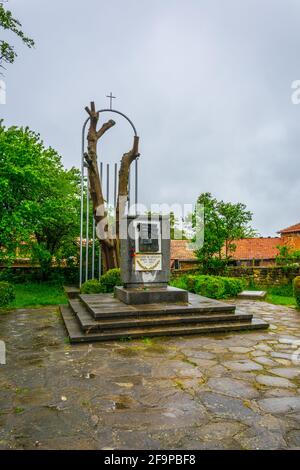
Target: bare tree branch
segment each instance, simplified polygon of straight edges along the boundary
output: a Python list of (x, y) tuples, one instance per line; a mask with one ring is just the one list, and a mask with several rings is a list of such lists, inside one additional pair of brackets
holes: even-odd
[(97, 135), (97, 139), (101, 138), (104, 133), (116, 124), (114, 120), (109, 120), (108, 122), (104, 123), (100, 129), (98, 130)]

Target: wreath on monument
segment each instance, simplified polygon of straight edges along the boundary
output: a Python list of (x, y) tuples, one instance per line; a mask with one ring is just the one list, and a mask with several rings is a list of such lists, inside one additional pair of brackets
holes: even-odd
[(150, 266), (146, 266), (138, 259), (136, 259), (136, 262), (143, 270), (147, 271), (151, 271), (155, 269), (155, 268), (159, 266), (161, 260), (159, 258), (152, 266), (148, 267)]

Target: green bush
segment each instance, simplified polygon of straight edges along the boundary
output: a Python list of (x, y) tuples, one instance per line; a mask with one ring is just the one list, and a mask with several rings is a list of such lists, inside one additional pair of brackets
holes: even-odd
[(224, 281), (226, 295), (229, 297), (234, 297), (236, 296), (247, 287), (247, 281), (243, 279), (239, 278), (222, 277), (223, 283)]
[[(187, 290), (191, 292), (196, 293), (196, 284), (198, 278), (199, 280), (200, 276), (195, 275), (188, 275), (186, 280)], [(202, 277), (207, 277), (205, 276), (201, 276)]]
[(109, 293), (114, 291), (114, 287), (122, 285), (121, 277), (120, 274), (120, 270), (119, 268), (115, 268), (108, 271), (103, 275), (102, 275), (100, 279), (100, 283), (102, 287), (102, 292), (104, 292)]
[(108, 271), (103, 275), (101, 276), (100, 280), (92, 279), (94, 280), (89, 280), (82, 284), (81, 293), (87, 294), (106, 293), (110, 293), (114, 291), (114, 287), (118, 285), (122, 285), (119, 267)]
[(103, 288), (99, 280), (93, 279), (92, 280), (88, 280), (82, 284), (81, 289), (81, 293), (86, 294), (92, 294), (103, 293)]
[(187, 276), (183, 275), (184, 276), (177, 277), (171, 280), (170, 285), (177, 288), (181, 289), (188, 290), (187, 281)]
[(175, 279), (171, 283), (172, 286), (182, 288), (194, 293), (207, 297), (217, 299), (227, 298), (235, 296), (245, 288), (247, 283), (244, 279), (217, 276), (205, 275), (186, 275)]
[(1, 281), (0, 284), (0, 307), (6, 307), (11, 302), (15, 299), (15, 295), (13, 286), (7, 282), (5, 281)]
[(294, 279), (293, 284), (293, 289), (294, 295), (296, 302), (297, 305), (300, 309), (300, 276), (298, 276)]
[(206, 276), (198, 276), (196, 280), (194, 285), (195, 285), (194, 289), (195, 293), (207, 297), (217, 299), (226, 298), (225, 286), (224, 282), (221, 277), (211, 276)]

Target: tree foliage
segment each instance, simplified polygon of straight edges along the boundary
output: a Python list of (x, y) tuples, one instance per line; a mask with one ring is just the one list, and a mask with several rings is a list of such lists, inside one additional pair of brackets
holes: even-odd
[[(18, 19), (14, 18), (12, 12), (4, 8), (3, 2), (0, 2), (0, 27), (5, 30), (9, 31), (15, 34), (24, 44), (30, 48), (34, 47), (34, 40), (26, 36), (22, 30), (22, 25)], [(12, 64), (15, 60), (17, 56), (14, 46), (6, 41), (1, 39), (0, 42), (0, 66), (3, 67), (2, 63), (7, 63)]]
[(279, 254), (276, 258), (276, 264), (281, 265), (279, 266), (294, 267), (292, 266), (298, 267), (300, 264), (300, 250), (295, 250), (290, 247), (290, 246), (286, 245), (280, 246), (281, 245), (278, 246)]
[(61, 158), (54, 149), (45, 147), (39, 135), (26, 128), (11, 127), (7, 128), (0, 124), (0, 244), (1, 256), (12, 259), (15, 255), (15, 250), (23, 241), (31, 244), (33, 256), (47, 269), (53, 260), (54, 255), (57, 260), (74, 254), (75, 240), (79, 232), (79, 187), (80, 177), (77, 169), (65, 170), (61, 162)]
[(204, 242), (202, 247), (196, 251), (197, 256), (205, 272), (214, 271), (220, 271), (228, 262), (236, 247), (233, 241), (238, 239), (255, 236), (256, 232), (251, 228), (250, 223), (252, 219), (252, 213), (246, 209), (245, 205), (241, 203), (234, 203), (219, 201), (213, 197), (210, 193), (202, 193), (199, 197), (197, 203), (203, 205), (204, 209)]

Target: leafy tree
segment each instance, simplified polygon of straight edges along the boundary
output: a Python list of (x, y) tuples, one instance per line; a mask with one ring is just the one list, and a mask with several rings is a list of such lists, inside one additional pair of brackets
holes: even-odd
[(228, 263), (230, 257), (236, 248), (233, 240), (257, 235), (256, 232), (249, 226), (252, 219), (252, 213), (246, 210), (246, 206), (241, 203), (227, 203), (223, 201), (219, 201), (212, 197), (211, 193), (204, 193), (199, 196), (197, 203), (204, 205), (204, 242), (202, 247), (195, 252), (205, 272), (214, 271), (221, 271)]
[(300, 262), (300, 250), (293, 250), (290, 246), (286, 245), (280, 246), (280, 245), (277, 247), (279, 251), (279, 255), (276, 258), (276, 264), (280, 265), (281, 266), (299, 266)]
[(38, 260), (46, 273), (54, 258), (58, 261), (66, 257), (76, 254), (76, 238), (79, 232), (79, 185), (80, 179), (78, 169), (65, 170), (61, 162), (61, 158), (54, 149), (45, 147), (39, 135), (28, 129), (14, 127), (6, 128), (1, 124), (0, 129), (0, 248), (2, 256), (11, 259), (15, 256), (16, 247), (25, 241), (31, 245), (34, 259)]
[[(11, 11), (5, 9), (3, 2), (0, 2), (0, 27), (6, 30), (10, 31), (20, 38), (23, 43), (31, 49), (34, 45), (34, 41), (30, 38), (26, 36), (22, 30), (22, 25), (19, 20), (13, 17)], [(16, 60), (17, 54), (14, 48), (11, 44), (4, 40), (0, 40), (0, 66), (3, 67), (2, 62), (11, 64)]]

